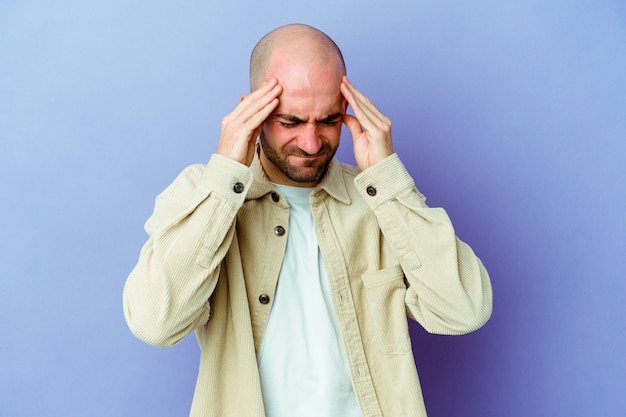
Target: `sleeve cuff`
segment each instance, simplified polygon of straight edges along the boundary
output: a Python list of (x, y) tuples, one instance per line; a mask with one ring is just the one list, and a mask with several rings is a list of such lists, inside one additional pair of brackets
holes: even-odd
[(355, 177), (354, 182), (357, 189), (369, 206), (374, 209), (382, 204), (395, 198), (399, 195), (410, 190), (415, 190), (415, 183), (396, 153), (394, 153), (386, 158), (365, 170)]
[(201, 176), (198, 188), (202, 190), (206, 194), (213, 192), (217, 193), (235, 203), (242, 204), (253, 182), (253, 176), (249, 167), (234, 160), (219, 154), (213, 154)]

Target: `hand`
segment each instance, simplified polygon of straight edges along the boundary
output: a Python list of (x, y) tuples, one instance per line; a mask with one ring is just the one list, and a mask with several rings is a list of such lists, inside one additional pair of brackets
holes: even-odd
[(221, 126), (221, 132), (217, 149), (217, 153), (228, 157), (249, 166), (253, 159), (256, 139), (261, 131), (263, 123), (278, 105), (279, 101), (278, 97), (282, 92), (282, 88), (275, 79), (266, 80), (257, 90), (248, 95), (244, 96), (232, 112), (223, 118)]
[(344, 75), (340, 86), (342, 94), (354, 111), (355, 116), (344, 114), (343, 122), (347, 127), (351, 133), (353, 139), (355, 160), (357, 164), (362, 170), (366, 169), (385, 158), (393, 153), (391, 134), (391, 121), (385, 116), (359, 91), (349, 82), (349, 81)]

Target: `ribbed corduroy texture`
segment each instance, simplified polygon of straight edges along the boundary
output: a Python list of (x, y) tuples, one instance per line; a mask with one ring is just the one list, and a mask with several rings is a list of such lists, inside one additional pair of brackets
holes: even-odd
[[(256, 359), (270, 312), (287, 236), (275, 233), (276, 226), (288, 227), (288, 207), (284, 198), (272, 199), (271, 193), (279, 194), (265, 178), (257, 158), (250, 168), (214, 154), (208, 165), (189, 166), (157, 199), (154, 213), (145, 226), (149, 237), (124, 289), (124, 310), (127, 323), (135, 335), (146, 342), (160, 346), (172, 346), (195, 329), (201, 349), (199, 375), (190, 416), (247, 417), (264, 416)], [(327, 265), (331, 291), (355, 391), (363, 416), (426, 416), (426, 412), (412, 354), (406, 312), (431, 333), (462, 334), (478, 329), (491, 315), (492, 295), (488, 273), (468, 246), (457, 239), (444, 209), (428, 208), (398, 157), (394, 155), (363, 172), (333, 161), (322, 183), (310, 195), (319, 246)], [(258, 300), (262, 293), (270, 297), (266, 305)], [(236, 183), (244, 184), (244, 192), (237, 193)]]

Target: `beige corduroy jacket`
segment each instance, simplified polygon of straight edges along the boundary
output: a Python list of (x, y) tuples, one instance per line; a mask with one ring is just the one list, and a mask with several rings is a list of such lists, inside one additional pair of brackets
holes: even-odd
[[(200, 368), (190, 416), (239, 417), (265, 416), (258, 373), (257, 358), (272, 305), (287, 240), (289, 208), (285, 200), (266, 178), (257, 157), (249, 167), (215, 154), (207, 165), (191, 165), (157, 198), (154, 212), (145, 227), (149, 237), (124, 287), (124, 315), (131, 330), (139, 339), (157, 346), (174, 346), (194, 329), (201, 349)], [(488, 274), (470, 248), (458, 239), (444, 209), (427, 207), (400, 159), (395, 154), (362, 172), (333, 160), (322, 182), (311, 193), (310, 200), (319, 246), (327, 268), (334, 305), (355, 393), (363, 416), (415, 417), (427, 415), (411, 349), (407, 316), (418, 321), (427, 331), (440, 334), (463, 334), (479, 328), (490, 318), (493, 294)]]

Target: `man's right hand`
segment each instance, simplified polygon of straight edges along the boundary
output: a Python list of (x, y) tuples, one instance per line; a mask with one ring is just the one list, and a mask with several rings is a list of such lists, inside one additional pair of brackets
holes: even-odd
[(231, 113), (224, 117), (222, 121), (220, 138), (217, 149), (217, 153), (228, 157), (249, 166), (253, 159), (256, 139), (261, 131), (263, 123), (279, 104), (278, 96), (282, 93), (282, 88), (276, 79), (272, 78), (266, 81), (256, 90), (250, 94), (242, 97), (240, 102)]

